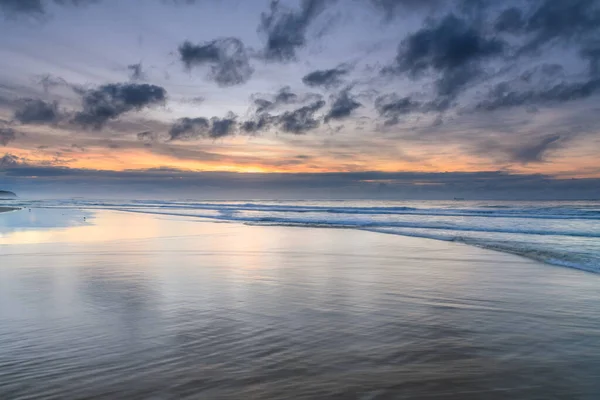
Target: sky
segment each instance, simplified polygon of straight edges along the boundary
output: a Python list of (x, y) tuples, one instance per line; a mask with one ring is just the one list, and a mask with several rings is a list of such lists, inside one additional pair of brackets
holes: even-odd
[(600, 0), (78, 0), (0, 0), (0, 188), (39, 195), (129, 193), (143, 197), (172, 196), (247, 198), (451, 198), (600, 199)]

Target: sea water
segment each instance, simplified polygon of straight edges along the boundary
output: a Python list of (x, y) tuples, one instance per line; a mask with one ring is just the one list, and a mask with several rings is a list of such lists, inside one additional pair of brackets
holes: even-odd
[(214, 201), (180, 200), (174, 201), (154, 200), (91, 200), (71, 199), (64, 200), (12, 201), (5, 204), (23, 207), (53, 207), (96, 209), (108, 209), (135, 212), (187, 216), (218, 221), (226, 221), (250, 224), (359, 229), (391, 234), (461, 242), (477, 246), (520, 255), (551, 264), (600, 273), (600, 201), (560, 202), (458, 201), (278, 201), (274, 200)]

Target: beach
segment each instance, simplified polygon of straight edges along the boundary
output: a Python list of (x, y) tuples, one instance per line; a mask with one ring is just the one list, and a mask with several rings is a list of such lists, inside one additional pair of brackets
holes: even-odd
[(275, 226), (251, 226), (233, 222), (208, 222), (194, 217), (99, 210), (32, 209), (3, 214), (0, 219), (0, 399), (126, 398), (131, 399), (235, 399), (246, 398), (273, 399), (597, 399), (600, 388), (600, 275), (546, 264), (513, 255), (456, 243), (348, 229)]

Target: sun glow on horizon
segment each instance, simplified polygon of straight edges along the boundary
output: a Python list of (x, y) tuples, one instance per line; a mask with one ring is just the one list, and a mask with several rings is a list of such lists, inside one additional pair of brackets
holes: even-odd
[[(336, 173), (373, 171), (388, 172), (474, 172), (498, 170), (497, 165), (484, 159), (465, 154), (451, 158), (444, 154), (435, 155), (421, 154), (416, 149), (411, 160), (389, 160), (388, 156), (379, 158), (368, 155), (363, 155), (350, 161), (340, 162), (336, 155), (325, 152), (320, 157), (294, 157), (297, 152), (287, 149), (276, 153), (239, 151), (235, 148), (228, 148), (210, 154), (206, 160), (194, 159), (195, 154), (180, 156), (180, 147), (161, 149), (162, 153), (158, 154), (147, 148), (118, 148), (92, 147), (83, 150), (73, 149), (68, 152), (52, 151), (7, 147), (5, 151), (17, 157), (17, 163), (25, 166), (70, 168), (75, 169), (122, 172), (139, 170), (170, 169), (191, 172), (277, 173)], [(577, 166), (572, 164), (571, 159), (559, 160), (552, 164), (518, 165), (511, 165), (503, 170), (511, 173), (522, 174), (540, 174), (570, 178), (591, 178), (600, 177), (600, 171), (596, 166), (596, 157), (581, 157)]]

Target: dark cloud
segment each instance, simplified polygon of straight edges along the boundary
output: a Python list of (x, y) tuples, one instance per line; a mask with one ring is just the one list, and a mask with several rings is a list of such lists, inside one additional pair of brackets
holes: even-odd
[(164, 88), (155, 85), (145, 84), (123, 83), (121, 84), (107, 84), (95, 89), (84, 90), (81, 92), (83, 105), (83, 111), (77, 113), (75, 117), (74, 121), (79, 124), (96, 128), (101, 128), (107, 121), (116, 119), (123, 114), (135, 110), (140, 110), (146, 107), (162, 104), (166, 101), (166, 92)]
[(502, 140), (488, 138), (484, 135), (470, 140), (473, 153), (478, 156), (491, 157), (499, 161), (504, 163), (525, 165), (546, 162), (548, 157), (551, 152), (565, 148), (568, 142), (572, 139), (577, 136), (577, 133), (567, 133), (563, 134), (556, 134), (531, 137), (527, 137), (527, 135), (517, 138)]
[(288, 86), (281, 88), (277, 94), (275, 95), (274, 102), (276, 104), (292, 104), (297, 103), (299, 99), (298, 95), (292, 92), (289, 86)]
[[(210, 119), (202, 117), (194, 118), (180, 118), (172, 125), (169, 131), (169, 140), (194, 140), (202, 138), (218, 139), (228, 136), (232, 136), (236, 134), (238, 130), (237, 114), (230, 112), (224, 118), (214, 117)], [(245, 132), (246, 130), (240, 127)]]
[(436, 81), (434, 86), (438, 95), (441, 96), (441, 99), (445, 99), (445, 104), (450, 105), (450, 101), (459, 95), (462, 90), (471, 82), (480, 77), (483, 73), (477, 65), (470, 64), (460, 68), (455, 68), (447, 70)]
[(382, 118), (385, 118), (385, 125), (393, 125), (398, 123), (401, 117), (402, 117), (415, 112), (421, 112), (423, 108), (422, 102), (413, 100), (410, 96), (400, 97), (394, 94), (390, 95), (386, 95), (378, 97), (375, 102), (375, 106), (378, 113)]
[(71, 148), (81, 152), (85, 152), (86, 150), (85, 148), (81, 146), (76, 144), (72, 144), (71, 147)]
[(56, 123), (64, 117), (59, 111), (57, 102), (48, 102), (38, 99), (26, 99), (20, 101), (20, 105), (14, 114), (14, 119), (24, 124), (51, 124)]
[(561, 139), (561, 135), (552, 135), (543, 138), (540, 140), (525, 145), (511, 151), (510, 155), (513, 161), (525, 164), (540, 162), (542, 162), (544, 157), (549, 151), (558, 147)]
[(418, 76), (426, 72), (430, 69), (441, 72), (463, 67), (473, 62), (502, 54), (505, 44), (497, 38), (487, 38), (466, 20), (450, 14), (437, 22), (423, 28), (404, 39), (399, 47), (395, 63), (391, 68), (400, 72), (406, 72), (413, 76)]
[(4, 169), (11, 168), (18, 166), (20, 163), (20, 158), (11, 154), (7, 153), (2, 157), (0, 157), (0, 169)]
[(535, 87), (521, 90), (514, 82), (503, 82), (496, 85), (489, 91), (484, 99), (476, 105), (475, 109), (490, 111), (507, 108), (522, 106), (534, 106), (561, 103), (588, 98), (599, 93), (600, 93), (600, 78), (593, 79), (581, 82), (560, 82), (541, 87)]
[(215, 81), (218, 85), (224, 87), (242, 84), (248, 81), (253, 74), (254, 70), (250, 64), (247, 51), (243, 43), (237, 38), (227, 37), (195, 45), (188, 41), (184, 42), (179, 48), (180, 59), (188, 70), (198, 66), (210, 66), (210, 71), (208, 78)]
[(525, 26), (525, 22), (521, 8), (514, 7), (510, 7), (510, 8), (503, 10), (497, 18), (495, 22), (495, 29), (499, 32), (503, 32), (518, 33), (522, 32)]
[(216, 139), (225, 137), (235, 135), (238, 129), (237, 116), (230, 112), (225, 118), (213, 117), (210, 120), (204, 117), (192, 118), (179, 118), (171, 127), (169, 134), (169, 140), (195, 140), (201, 138), (209, 138)]
[(141, 62), (140, 63), (128, 65), (127, 68), (129, 70), (130, 78), (133, 81), (141, 81), (146, 80), (146, 75), (143, 69), (143, 66)]
[(321, 100), (315, 101), (315, 102), (292, 111), (288, 111), (276, 117), (276, 123), (283, 131), (296, 134), (303, 134), (318, 127), (321, 123), (315, 117), (316, 112), (325, 106), (325, 101)]
[[(299, 133), (304, 133), (319, 126), (319, 122), (313, 115), (325, 105), (321, 95), (311, 93), (300, 95), (292, 92), (290, 87), (287, 86), (282, 88), (275, 94), (270, 97), (270, 100), (260, 97), (253, 100), (255, 108), (253, 117), (239, 125), (239, 129), (244, 133), (253, 134), (267, 130), (274, 126), (279, 126), (284, 132)], [(294, 110), (289, 110), (277, 115), (271, 115), (267, 112), (273, 111), (280, 107), (295, 104), (307, 104)]]
[(226, 136), (235, 135), (237, 128), (237, 123), (236, 121), (237, 117), (233, 113), (229, 113), (227, 117), (221, 118), (215, 117), (211, 118), (211, 126), (209, 134), (209, 137), (214, 139), (221, 138)]
[(449, 14), (440, 20), (430, 23), (418, 31), (407, 36), (400, 44), (396, 58), (392, 65), (384, 69), (384, 73), (406, 74), (414, 79), (419, 78), (428, 73), (442, 74), (436, 85), (440, 96), (454, 96), (472, 80), (480, 74), (481, 68), (480, 64), (485, 60), (502, 55), (506, 46), (504, 42), (498, 38), (486, 36), (483, 31), (473, 26), (468, 19), (461, 18), (453, 14)]
[(500, 13), (495, 21), (494, 26), (497, 32), (511, 34), (521, 39), (519, 55), (539, 55), (540, 49), (558, 44), (565, 45), (580, 45), (597, 38), (600, 33), (600, 0), (572, 0), (566, 1), (548, 0), (518, 2), (516, 6), (507, 8)]
[(534, 49), (556, 39), (568, 40), (576, 38), (582, 39), (586, 37), (590, 34), (596, 34), (600, 32), (600, 2), (596, 0), (570, 0), (566, 1), (548, 0), (543, 0), (540, 4), (529, 16), (526, 22), (525, 29), (527, 33), (534, 35), (534, 39), (526, 46), (526, 49)]
[(42, 4), (42, 0), (0, 0), (0, 10), (1, 10), (9, 15), (20, 14), (18, 13), (31, 14), (43, 14), (45, 11), (44, 5)]
[[(451, 13), (440, 19), (426, 19), (424, 27), (404, 39), (399, 46), (397, 56), (393, 64), (385, 68), (383, 72), (404, 75), (416, 80), (425, 76), (433, 79), (433, 87), (437, 97), (430, 101), (418, 103), (409, 97), (399, 98), (394, 101), (379, 101), (376, 107), (380, 115), (387, 115), (386, 123), (396, 123), (402, 115), (414, 112), (446, 111), (457, 104), (458, 95), (466, 89), (491, 78), (497, 73), (509, 75), (512, 70), (517, 70), (522, 56), (543, 57), (542, 51), (558, 44), (574, 49), (589, 65), (589, 78), (574, 75), (569, 78), (563, 68), (541, 64), (533, 74), (529, 71), (514, 79), (495, 84), (475, 106), (476, 110), (493, 110), (511, 107), (524, 106), (533, 111), (537, 105), (558, 103), (587, 98), (598, 94), (600, 75), (600, 0), (574, 0), (570, 1), (540, 0), (507, 1), (498, 7), (499, 3), (487, 0), (456, 0), (442, 4), (452, 9)], [(414, 4), (410, 1), (382, 1), (377, 5), (391, 15), (399, 9), (412, 9), (432, 4)], [(509, 56), (513, 65), (492, 64), (492, 61), (507, 61)], [(493, 74), (486, 70), (487, 66), (499, 67)]]
[(194, 118), (189, 118), (185, 117), (177, 120), (172, 126), (169, 132), (169, 140), (192, 140), (207, 135), (210, 130), (210, 121), (207, 119), (202, 117)]
[(331, 69), (321, 70), (317, 70), (310, 73), (304, 76), (302, 80), (305, 85), (312, 87), (317, 87), (321, 86), (327, 88), (337, 87), (343, 83), (341, 78), (346, 75), (349, 71), (346, 66), (341, 66)]
[(98, 2), (99, 0), (0, 0), (0, 12), (4, 12), (8, 16), (17, 16), (21, 14), (39, 16), (46, 14), (48, 4), (52, 3), (63, 6), (79, 6)]
[[(402, 172), (396, 173), (374, 172), (320, 173), (256, 173), (198, 172), (164, 168), (140, 170), (112, 171), (89, 170), (37, 165), (10, 154), (0, 157), (0, 166), (4, 184), (23, 194), (51, 188), (60, 192), (88, 196), (95, 196), (113, 193), (132, 195), (142, 198), (149, 196), (163, 195), (171, 197), (175, 194), (187, 197), (198, 196), (198, 187), (211, 189), (202, 191), (202, 197), (218, 199), (228, 198), (239, 199), (240, 192), (257, 198), (305, 199), (308, 193), (312, 198), (364, 198), (366, 193), (375, 198), (420, 199), (451, 199), (457, 196), (473, 199), (526, 199), (531, 200), (546, 199), (597, 199), (600, 195), (600, 179), (561, 179), (539, 174), (511, 174), (503, 171), (436, 173)], [(380, 192), (383, 183), (385, 190)]]
[(159, 135), (152, 131), (144, 131), (136, 134), (137, 139), (144, 142), (149, 143), (157, 141), (159, 137)]
[(331, 108), (324, 118), (326, 122), (332, 119), (343, 119), (349, 117), (353, 111), (362, 106), (350, 93), (349, 89), (345, 89), (338, 94), (334, 99)]
[(259, 114), (263, 113), (272, 109), (275, 107), (275, 102), (271, 101), (265, 99), (259, 98), (254, 100), (254, 104), (256, 107), (256, 112)]
[(264, 58), (271, 61), (289, 61), (296, 58), (296, 51), (306, 45), (306, 36), (307, 30), (312, 21), (321, 13), (332, 0), (302, 0), (300, 4), (300, 9), (296, 10), (288, 9), (281, 5), (279, 1), (272, 0), (269, 11), (262, 13), (259, 31), (266, 35), (266, 45), (264, 51)]
[[(273, 116), (262, 110), (246, 121), (238, 122), (238, 117), (231, 112), (224, 118), (214, 117), (210, 119), (204, 118), (181, 118), (173, 124), (169, 132), (170, 140), (192, 140), (202, 138), (216, 139), (234, 135), (238, 132), (250, 134), (266, 131), (273, 127), (278, 127), (283, 131), (298, 134), (302, 134), (318, 127), (321, 123), (315, 116), (316, 112), (325, 106), (325, 101), (318, 100), (305, 106)], [(336, 111), (336, 118), (342, 118), (341, 111)]]
[(5, 146), (16, 139), (16, 132), (11, 128), (0, 128), (0, 145)]
[(581, 56), (589, 62), (589, 74), (592, 76), (600, 76), (600, 42), (592, 44), (594, 45), (589, 45), (582, 49)]
[(301, 95), (293, 92), (289, 86), (284, 86), (275, 94), (269, 97), (271, 99), (266, 99), (267, 96), (257, 94), (252, 97), (254, 97), (253, 101), (257, 114), (261, 114), (268, 111), (274, 110), (281, 106), (295, 104), (300, 104), (308, 102), (314, 102), (322, 99), (322, 96), (314, 93), (310, 93)]
[(259, 114), (254, 119), (245, 121), (241, 123), (239, 128), (244, 132), (250, 134), (254, 134), (263, 131), (268, 130), (272, 125), (274, 121), (274, 117), (267, 114)]
[(216, 139), (234, 135), (238, 132), (239, 125), (237, 121), (237, 117), (234, 113), (229, 112), (225, 118), (213, 117), (209, 119), (203, 117), (193, 118), (180, 118), (173, 124), (169, 132), (169, 140), (193, 140), (201, 138), (207, 138)]

